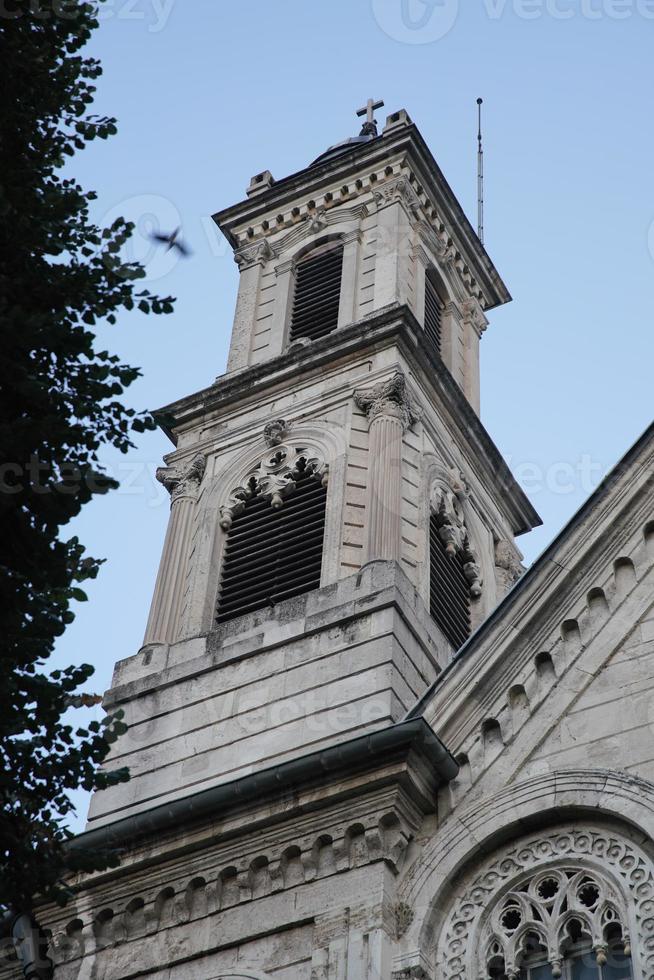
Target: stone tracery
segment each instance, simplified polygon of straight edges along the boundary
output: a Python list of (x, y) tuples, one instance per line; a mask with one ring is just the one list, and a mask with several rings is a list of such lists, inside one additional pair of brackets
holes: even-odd
[(538, 942), (545, 948), (555, 976), (560, 975), (565, 950), (572, 937), (570, 922), (578, 922), (578, 930), (590, 940), (600, 965), (606, 955), (610, 929), (619, 930), (627, 953), (640, 957), (644, 976), (651, 976), (654, 969), (654, 878), (649, 862), (629, 840), (614, 832), (600, 828), (579, 830), (563, 828), (515, 843), (482, 868), (457, 900), (444, 923), (437, 949), (443, 980), (464, 980), (489, 977), (489, 967), (501, 965), (506, 976), (518, 977), (527, 936), (538, 937)]
[(459, 553), (463, 560), (463, 570), (470, 587), (470, 594), (477, 599), (482, 593), (483, 583), (481, 569), (476, 554), (471, 546), (462, 503), (469, 497), (469, 489), (463, 476), (456, 468), (447, 471), (446, 477), (438, 479), (433, 485), (430, 496), (431, 511), (435, 518), (439, 536), (445, 547), (447, 554), (453, 558)]
[(310, 474), (321, 481), (325, 487), (328, 477), (328, 467), (324, 459), (311, 450), (276, 443), (271, 447), (274, 451), (267, 454), (247, 473), (242, 483), (231, 490), (227, 504), (220, 508), (220, 527), (226, 531), (231, 527), (234, 517), (241, 513), (248, 501), (256, 495), (268, 498), (273, 509), (278, 509), (283, 506), (285, 498), (294, 490), (300, 474)]

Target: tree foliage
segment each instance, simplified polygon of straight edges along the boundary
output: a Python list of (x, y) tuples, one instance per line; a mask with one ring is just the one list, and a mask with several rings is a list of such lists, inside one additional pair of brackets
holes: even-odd
[(79, 729), (68, 721), (75, 708), (94, 703), (93, 696), (78, 693), (93, 672), (88, 664), (48, 673), (46, 663), (55, 642), (74, 618), (70, 603), (86, 599), (82, 584), (97, 575), (100, 561), (87, 556), (80, 541), (61, 532), (87, 502), (118, 485), (102, 469), (97, 456), (104, 445), (128, 451), (133, 432), (153, 427), (151, 418), (123, 405), (121, 395), (140, 373), (97, 344), (94, 326), (101, 321), (115, 324), (117, 311), (138, 307), (145, 312), (170, 313), (173, 299), (154, 296), (137, 283), (145, 274), (141, 264), (121, 260), (121, 252), (133, 229), (122, 217), (102, 230), (89, 217), (95, 193), (84, 190), (70, 174), (72, 157), (94, 139), (105, 139), (116, 132), (115, 120), (90, 113), (101, 64), (80, 52), (98, 25), (98, 3), (18, 0), (4, 5), (0, 20), (0, 100), (4, 109), (0, 139), (0, 321), (2, 336), (0, 363), (0, 630), (3, 677), (0, 695), (0, 906), (26, 911), (37, 896), (65, 900), (64, 874), (74, 866), (91, 869), (111, 860), (110, 856), (67, 851), (65, 819), (71, 808), (68, 790), (102, 788), (128, 777), (124, 770), (103, 774), (97, 768), (124, 727), (117, 714)]

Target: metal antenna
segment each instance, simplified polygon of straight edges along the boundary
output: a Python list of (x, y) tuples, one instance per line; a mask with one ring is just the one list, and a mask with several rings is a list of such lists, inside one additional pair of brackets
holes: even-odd
[(484, 243), (484, 155), (482, 139), (482, 132), (481, 109), (483, 102), (482, 98), (477, 98), (478, 112), (478, 236), (482, 244)]

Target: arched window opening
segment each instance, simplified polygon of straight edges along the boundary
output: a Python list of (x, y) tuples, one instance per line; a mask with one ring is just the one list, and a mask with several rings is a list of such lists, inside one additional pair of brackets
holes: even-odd
[(341, 243), (331, 243), (315, 248), (298, 262), (295, 272), (295, 282), (290, 329), (290, 341), (300, 338), (315, 340), (325, 336), (336, 328), (338, 321), (343, 259), (343, 247)]
[(491, 913), (485, 959), (487, 976), (498, 980), (632, 980), (629, 939), (623, 927), (624, 915), (619, 899), (609, 883), (599, 874), (572, 867), (546, 871), (534, 876), (506, 895)]
[[(243, 492), (245, 503), (230, 516), (217, 609), (217, 622), (221, 623), (261, 608), (271, 607), (284, 600), (319, 587), (320, 583), (327, 493), (326, 480), (314, 462), (300, 455), (283, 478), (284, 486), (276, 485), (274, 490), (263, 480), (252, 476)], [(284, 456), (286, 451), (280, 450), (277, 455)]]
[(443, 290), (439, 282), (435, 270), (429, 269), (426, 274), (425, 283), (424, 330), (428, 343), (437, 354), (441, 356), (442, 332), (442, 318), (445, 304), (443, 298)]
[(472, 556), (464, 549), (448, 547), (441, 533), (442, 524), (439, 514), (432, 514), (430, 520), (430, 613), (455, 650), (459, 649), (471, 634), (471, 589), (468, 566), (473, 562)]

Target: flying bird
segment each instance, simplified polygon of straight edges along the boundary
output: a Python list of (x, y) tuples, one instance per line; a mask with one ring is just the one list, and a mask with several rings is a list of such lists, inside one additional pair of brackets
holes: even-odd
[(181, 226), (178, 226), (173, 232), (166, 234), (156, 232), (152, 232), (150, 236), (152, 240), (167, 245), (166, 251), (170, 251), (174, 247), (183, 256), (187, 256), (191, 254), (190, 249), (181, 241), (177, 239), (181, 230)]

